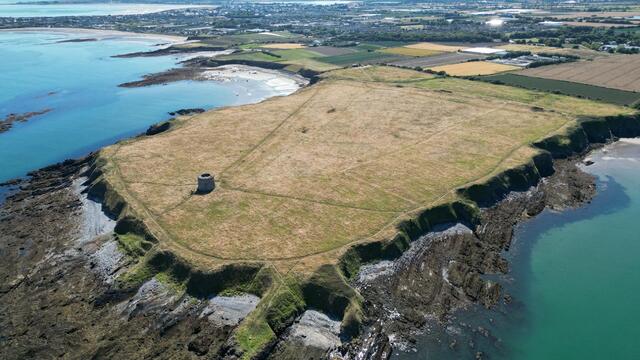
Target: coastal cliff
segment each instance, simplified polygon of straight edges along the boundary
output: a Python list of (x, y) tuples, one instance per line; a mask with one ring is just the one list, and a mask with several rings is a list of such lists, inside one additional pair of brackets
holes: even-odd
[[(198, 270), (169, 252), (156, 250), (157, 242), (140, 221), (127, 211), (127, 205), (100, 178), (99, 161), (93, 156), (85, 160), (70, 161), (35, 172), (18, 193), (8, 198), (2, 209), (3, 263), (15, 265), (5, 268), (3, 276), (2, 301), (4, 313), (15, 314), (5, 320), (5, 355), (38, 354), (38, 343), (46, 341), (61, 355), (67, 354), (69, 341), (82, 341), (81, 353), (96, 356), (111, 354), (141, 354), (155, 348), (155, 355), (181, 353), (182, 348), (170, 344), (177, 341), (193, 353), (227, 357), (240, 356), (233, 334), (233, 325), (213, 328), (196, 315), (206, 307), (208, 297), (227, 292), (230, 296), (237, 289), (263, 297), (272, 280), (265, 269), (255, 265), (227, 266), (215, 272)], [(640, 136), (640, 118), (634, 115), (584, 120), (564, 133), (536, 143), (545, 151), (526, 166), (504, 172), (486, 182), (458, 190), (467, 200), (426, 210), (414, 218), (400, 223), (396, 237), (387, 241), (354, 246), (341, 258), (339, 271), (351, 282), (341, 284), (334, 268), (323, 269), (299, 290), (304, 302), (281, 301), (283, 308), (271, 315), (270, 325), (280, 329), (279, 340), (264, 348), (263, 356), (291, 353), (291, 346), (306, 346), (291, 337), (289, 329), (305, 308), (317, 308), (337, 318), (344, 317), (343, 332), (364, 333), (332, 354), (348, 358), (364, 348), (370, 358), (386, 358), (390, 353), (385, 334), (393, 332), (405, 335), (424, 324), (424, 313), (443, 319), (453, 309), (475, 300), (489, 307), (501, 299), (500, 287), (481, 278), (482, 274), (507, 271), (508, 266), (499, 255), (509, 244), (512, 226), (523, 216), (533, 216), (545, 206), (576, 206), (593, 196), (593, 183), (573, 166), (577, 158), (592, 147), (623, 137)], [(102, 201), (104, 211), (116, 220), (113, 239), (106, 237), (78, 246), (68, 242), (76, 232), (81, 203), (73, 187), (74, 180), (87, 176), (89, 198)], [(114, 240), (130, 256), (106, 274), (96, 272), (96, 255)], [(380, 260), (393, 261), (396, 269), (389, 277), (358, 278), (358, 269)], [(179, 302), (162, 283), (149, 290), (146, 280), (164, 273), (170, 284), (183, 284), (187, 289)], [(141, 274), (113, 280), (114, 275), (136, 265), (136, 255), (151, 253)], [(471, 231), (439, 235), (436, 231), (451, 223), (464, 223)], [(124, 343), (143, 335), (149, 327), (156, 334), (133, 348)], [(381, 309), (393, 303), (400, 312), (402, 320), (390, 319)], [(55, 327), (30, 326), (27, 317), (37, 316), (44, 322), (57, 322)], [(137, 310), (125, 317), (117, 310), (135, 300)], [(425, 261), (428, 269), (439, 272), (447, 268), (448, 277), (425, 277)], [(362, 305), (362, 314), (352, 317), (344, 315)], [(39, 298), (35, 304), (19, 301), (24, 296)], [(402, 291), (411, 282), (415, 296)], [(57, 263), (44, 259), (59, 253)], [(351, 283), (363, 297), (352, 292)], [(119, 326), (118, 334), (113, 333), (112, 326)], [(507, 196), (512, 190), (522, 195)], [(183, 309), (186, 298), (191, 305)], [(77, 253), (70, 256), (70, 247)]]

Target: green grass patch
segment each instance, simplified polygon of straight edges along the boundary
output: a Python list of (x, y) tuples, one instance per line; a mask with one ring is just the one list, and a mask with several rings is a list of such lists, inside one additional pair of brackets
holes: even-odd
[(338, 69), (340, 68), (340, 66), (326, 63), (319, 61), (323, 58), (299, 58), (301, 59), (282, 61), (282, 63), (286, 64), (290, 64), (292, 71), (296, 72), (303, 68), (311, 70), (318, 72), (323, 72)]
[(514, 74), (499, 74), (480, 77), (478, 79), (489, 82), (519, 87), (527, 89), (543, 91), (602, 101), (619, 105), (632, 105), (640, 100), (640, 93), (602, 87), (566, 81), (541, 78), (532, 77)]
[(283, 59), (276, 56), (273, 56), (267, 53), (259, 51), (253, 51), (251, 52), (246, 52), (228, 55), (219, 57), (219, 59), (224, 60), (241, 60), (256, 61), (277, 62)]
[(120, 251), (127, 255), (131, 257), (136, 258), (143, 256), (153, 245), (152, 243), (146, 240), (142, 237), (138, 235), (131, 233), (124, 234), (117, 234), (116, 239), (118, 243), (118, 247)]
[(251, 43), (249, 44), (244, 44), (239, 46), (240, 49), (247, 50), (257, 49), (261, 47), (263, 45), (261, 44)]
[(359, 44), (353, 47), (355, 49), (365, 51), (372, 51), (382, 49), (386, 47), (384, 46), (371, 43), (361, 43), (363, 44)]
[(405, 57), (373, 51), (363, 51), (351, 54), (347, 54), (320, 58), (317, 60), (327, 63), (340, 66), (347, 66), (353, 64), (367, 64), (387, 62), (391, 61), (398, 60)]
[(252, 319), (251, 315), (235, 330), (235, 337), (239, 346), (244, 352), (241, 359), (250, 359), (257, 355), (261, 349), (269, 343), (273, 339), (275, 339), (275, 334), (266, 322), (261, 319)]
[(412, 42), (400, 41), (369, 41), (369, 42), (357, 45), (359, 46), (364, 45), (382, 47), (399, 47), (407, 45), (412, 44)]
[(318, 57), (322, 57), (323, 55), (319, 53), (310, 50), (304, 49), (287, 49), (285, 50), (270, 50), (270, 52), (280, 56), (282, 61), (293, 60), (305, 59)]
[(184, 280), (177, 279), (169, 272), (160, 272), (155, 275), (155, 277), (158, 281), (166, 285), (171, 289), (177, 293), (183, 293), (186, 289), (186, 285)]
[(290, 324), (305, 308), (305, 303), (303, 299), (298, 279), (291, 277), (283, 278), (270, 268), (263, 268), (255, 277), (252, 287), (259, 283), (263, 286), (269, 286), (257, 307), (240, 325), (235, 331), (234, 335), (243, 352), (242, 359), (251, 359)]
[(145, 260), (139, 262), (126, 272), (119, 276), (117, 280), (120, 286), (124, 288), (138, 286), (147, 281), (151, 279), (156, 273), (155, 269), (148, 263), (147, 259), (143, 259)]

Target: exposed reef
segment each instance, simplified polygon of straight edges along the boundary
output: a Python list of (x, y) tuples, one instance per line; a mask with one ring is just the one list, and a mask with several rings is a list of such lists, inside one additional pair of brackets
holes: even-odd
[(63, 40), (57, 41), (57, 43), (69, 43), (88, 42), (94, 42), (99, 40), (96, 38), (75, 38), (77, 39), (73, 39)]
[(157, 73), (145, 75), (141, 80), (133, 81), (120, 84), (117, 86), (127, 88), (132, 88), (163, 84), (179, 81), (196, 79), (206, 70), (192, 67), (186, 67), (184, 68), (177, 68)]
[(181, 116), (186, 116), (198, 114), (205, 112), (205, 109), (199, 108), (189, 108), (187, 109), (181, 109), (171, 112), (169, 112), (169, 115), (174, 116), (178, 115)]
[(227, 49), (225, 47), (201, 45), (199, 46), (188, 47), (182, 46), (168, 46), (168, 47), (151, 51), (146, 51), (130, 53), (112, 56), (112, 57), (117, 58), (151, 57), (180, 54), (184, 54), (202, 52), (213, 52), (224, 51)]
[(53, 110), (49, 108), (47, 108), (42, 110), (18, 114), (14, 113), (9, 114), (2, 120), (0, 120), (0, 133), (6, 132), (12, 128), (14, 123), (21, 122), (26, 122), (33, 117), (45, 114)]

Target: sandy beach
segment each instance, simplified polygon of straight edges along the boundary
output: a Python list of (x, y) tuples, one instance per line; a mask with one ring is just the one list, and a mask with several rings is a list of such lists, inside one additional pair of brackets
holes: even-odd
[(289, 94), (294, 92), (299, 88), (308, 84), (308, 80), (300, 76), (292, 74), (287, 74), (281, 71), (260, 68), (241, 65), (226, 65), (204, 71), (200, 76), (200, 80), (210, 80), (222, 82), (239, 81), (248, 80), (261, 81), (274, 90), (275, 94), (282, 95)]
[(4, 32), (39, 33), (52, 33), (63, 34), (73, 36), (92, 37), (97, 39), (95, 40), (103, 40), (113, 38), (142, 39), (153, 39), (159, 41), (170, 43), (181, 43), (186, 42), (187, 38), (185, 37), (160, 34), (150, 34), (127, 32), (111, 30), (86, 29), (84, 28), (42, 28), (36, 27), (34, 28), (22, 28), (0, 29), (0, 35)]

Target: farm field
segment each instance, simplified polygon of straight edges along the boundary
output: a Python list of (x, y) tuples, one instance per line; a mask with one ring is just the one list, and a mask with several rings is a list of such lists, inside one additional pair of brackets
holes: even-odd
[(472, 60), (484, 59), (488, 56), (482, 55), (455, 52), (449, 52), (427, 57), (413, 58), (396, 61), (390, 64), (394, 65), (413, 68), (418, 66), (423, 68), (460, 63)]
[(298, 66), (298, 69), (302, 67), (319, 72), (327, 71), (339, 68), (339, 66), (319, 61), (318, 61), (323, 55), (315, 51), (308, 48), (300, 48), (296, 49), (276, 50), (269, 50), (268, 52), (254, 51), (249, 51), (228, 55), (220, 56), (219, 59), (224, 60), (240, 60), (259, 61), (280, 63), (294, 66)]
[(561, 13), (545, 14), (545, 16), (549, 16), (559, 18), (578, 18), (601, 17), (627, 17), (640, 16), (640, 11), (634, 10), (629, 11), (589, 11), (581, 12)]
[(432, 79), (434, 76), (430, 74), (406, 69), (401, 69), (385, 66), (361, 66), (363, 67), (341, 69), (324, 74), (321, 76), (327, 79), (352, 80), (364, 82), (375, 82), (398, 83), (403, 83), (419, 81), (427, 79)]
[(298, 43), (272, 43), (274, 44), (269, 44), (261, 45), (262, 48), (273, 49), (302, 49), (307, 47), (303, 45)]
[(620, 90), (640, 92), (640, 55), (617, 55), (597, 58), (591, 61), (585, 61), (546, 66), (537, 68), (527, 69), (520, 72), (518, 74), (527, 76), (581, 83), (591, 85)]
[(209, 45), (218, 46), (233, 46), (241, 44), (255, 44), (278, 43), (291, 43), (303, 38), (303, 36), (284, 31), (279, 32), (275, 32), (255, 33), (234, 35), (220, 36), (204, 37), (201, 41)]
[(350, 48), (341, 47), (325, 46), (319, 46), (311, 48), (314, 52), (316, 52), (325, 56), (332, 56), (350, 54), (358, 51), (358, 50)]
[(456, 64), (432, 67), (431, 70), (436, 71), (443, 71), (452, 76), (462, 76), (485, 75), (493, 74), (520, 69), (519, 67), (495, 63), (487, 61), (471, 61), (473, 62), (468, 62)]
[(347, 66), (358, 63), (361, 64), (371, 64), (396, 61), (407, 57), (394, 54), (388, 54), (376, 51), (361, 51), (354, 53), (341, 55), (331, 56), (320, 58), (317, 60), (327, 63), (340, 66)]
[(562, 94), (587, 98), (611, 103), (621, 105), (631, 105), (640, 101), (640, 93), (606, 88), (590, 85), (565, 81), (525, 76), (512, 73), (500, 74), (481, 77), (481, 80), (492, 82), (497, 81), (507, 85), (516, 86), (528, 89), (562, 93)]
[(296, 48), (298, 49), (274, 50), (270, 50), (270, 52), (280, 57), (281, 61), (294, 60), (310, 58), (321, 57), (322, 55), (314, 51), (310, 50), (306, 48)]
[(598, 57), (604, 57), (610, 55), (607, 53), (599, 52), (595, 50), (587, 49), (589, 48), (579, 47), (578, 49), (568, 48), (562, 48), (543, 46), (530, 45), (518, 44), (510, 44), (506, 45), (502, 45), (495, 48), (503, 49), (509, 51), (529, 51), (535, 54), (542, 53), (575, 55), (580, 57), (584, 59), (592, 59)]
[(426, 42), (411, 44), (404, 47), (412, 49), (429, 50), (441, 52), (456, 52), (466, 47), (461, 46), (456, 46), (448, 45), (433, 43)]
[[(271, 99), (257, 104), (211, 111), (177, 123), (176, 129), (154, 136), (128, 140), (106, 148), (101, 153), (105, 178), (127, 202), (164, 246), (191, 260), (212, 265), (238, 261), (269, 261), (282, 270), (296, 269), (302, 274), (324, 263), (334, 263), (347, 244), (389, 238), (395, 234), (397, 221), (416, 210), (456, 199), (456, 188), (482, 179), (506, 168), (527, 162), (536, 151), (529, 144), (572, 123), (578, 116), (586, 114), (603, 115), (630, 111), (619, 107), (585, 100), (459, 79), (426, 79), (397, 87), (398, 79), (420, 80), (425, 75), (407, 70), (373, 67), (360, 73), (365, 78), (378, 78), (378, 82), (362, 82), (354, 69), (343, 70), (291, 96)], [(193, 195), (196, 177), (203, 172), (213, 172), (217, 182), (217, 190), (207, 195)], [(556, 111), (534, 111), (531, 106), (539, 106)], [(155, 179), (150, 183), (139, 179)], [(351, 80), (338, 79), (351, 76)]]
[(564, 24), (568, 26), (585, 27), (609, 28), (616, 27), (621, 28), (630, 27), (634, 27), (638, 25), (630, 24), (607, 23), (597, 22), (585, 22), (573, 21), (571, 22), (564, 22)]
[(392, 54), (408, 56), (415, 57), (426, 57), (435, 55), (442, 54), (442, 51), (406, 47), (395, 47), (391, 48), (387, 48), (380, 50), (382, 52)]
[(298, 58), (298, 59), (282, 61), (282, 63), (287, 64), (294, 66), (298, 66), (315, 71), (319, 72), (323, 72), (341, 68), (339, 66), (319, 61), (315, 58)]
[(219, 56), (218, 58), (222, 60), (240, 60), (257, 61), (276, 62), (282, 59), (275, 56), (270, 55), (267, 53), (259, 51), (252, 51), (250, 52), (245, 52), (228, 55)]

